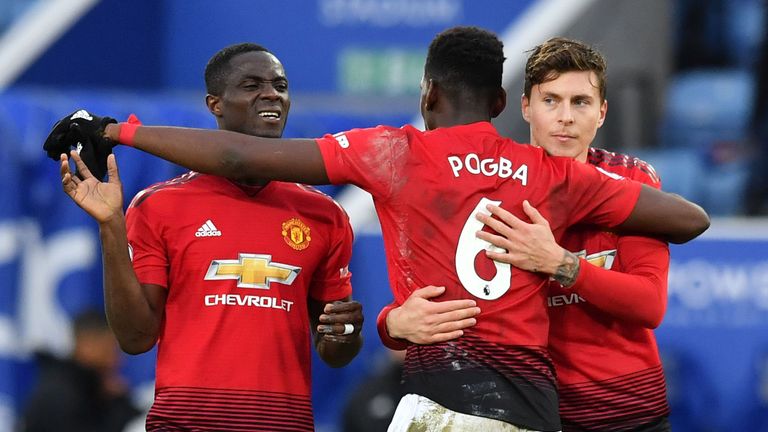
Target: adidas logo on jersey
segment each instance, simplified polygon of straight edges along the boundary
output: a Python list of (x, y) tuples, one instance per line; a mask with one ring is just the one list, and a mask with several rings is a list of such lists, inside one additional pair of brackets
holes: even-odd
[(217, 229), (210, 219), (209, 219), (199, 228), (195, 234), (196, 237), (217, 237), (222, 235), (221, 231)]

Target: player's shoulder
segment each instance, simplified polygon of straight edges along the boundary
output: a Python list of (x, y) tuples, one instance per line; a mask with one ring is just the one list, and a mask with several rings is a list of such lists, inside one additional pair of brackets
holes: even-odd
[(660, 178), (653, 166), (649, 163), (639, 158), (630, 155), (613, 152), (604, 149), (591, 147), (589, 150), (588, 159), (588, 163), (607, 171), (628, 178), (658, 187), (661, 183)]
[(409, 125), (399, 127), (384, 125), (377, 125), (377, 126), (361, 128), (355, 128), (333, 134), (334, 137), (342, 135), (370, 135), (374, 136), (379, 135), (401, 135), (416, 132), (422, 133), (419, 130)]
[(142, 190), (135, 195), (128, 207), (129, 209), (136, 208), (149, 202), (157, 202), (157, 197), (162, 196), (168, 196), (169, 192), (173, 191), (175, 192), (182, 191), (191, 183), (195, 180), (200, 178), (200, 173), (190, 171), (171, 179), (161, 182), (156, 183)]
[(329, 195), (318, 189), (310, 185), (299, 183), (276, 182), (280, 187), (297, 195), (297, 199), (305, 205), (320, 209), (324, 209), (329, 212), (335, 213), (347, 220), (348, 216), (343, 208), (338, 202)]
[(355, 128), (340, 132), (326, 135), (318, 141), (321, 145), (335, 142), (343, 149), (354, 148), (363, 143), (367, 143), (371, 146), (376, 147), (380, 147), (390, 145), (395, 142), (409, 142), (412, 134), (421, 132), (410, 126), (397, 127), (382, 125), (366, 128)]

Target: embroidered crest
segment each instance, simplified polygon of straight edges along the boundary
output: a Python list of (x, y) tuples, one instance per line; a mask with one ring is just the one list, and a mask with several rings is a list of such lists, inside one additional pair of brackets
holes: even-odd
[(307, 248), (311, 240), (310, 232), (310, 228), (300, 220), (297, 218), (292, 218), (282, 224), (282, 229), (281, 233), (286, 243), (295, 250), (303, 250)]

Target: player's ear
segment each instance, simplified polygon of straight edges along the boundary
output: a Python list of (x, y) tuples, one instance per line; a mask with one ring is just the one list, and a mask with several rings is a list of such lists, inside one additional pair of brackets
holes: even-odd
[(507, 101), (507, 96), (506, 92), (503, 87), (499, 87), (498, 93), (491, 110), (491, 118), (496, 118), (505, 109)]
[(608, 104), (607, 100), (604, 100), (600, 108), (600, 114), (598, 119), (598, 123), (597, 127), (599, 128), (603, 125), (606, 118), (607, 110), (607, 104)]
[(530, 99), (523, 93), (521, 96), (521, 108), (522, 116), (526, 122), (530, 123)]
[(433, 79), (428, 79), (426, 83), (426, 88), (424, 100), (424, 107), (426, 111), (432, 111), (435, 105), (437, 104), (439, 91), (440, 91), (438, 83)]
[(220, 97), (210, 94), (206, 94), (206, 105), (208, 109), (214, 116), (219, 117), (221, 116), (221, 101)]

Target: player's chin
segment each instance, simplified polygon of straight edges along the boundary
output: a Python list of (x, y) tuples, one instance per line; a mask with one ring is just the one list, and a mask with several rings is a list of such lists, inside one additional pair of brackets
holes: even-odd
[(284, 127), (284, 121), (276, 122), (270, 122), (268, 123), (263, 121), (256, 125), (254, 132), (253, 130), (253, 135), (270, 138), (281, 138)]
[(581, 148), (575, 141), (568, 143), (550, 143), (544, 146), (545, 151), (552, 156), (574, 158), (581, 153)]

